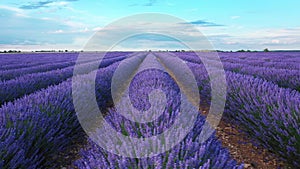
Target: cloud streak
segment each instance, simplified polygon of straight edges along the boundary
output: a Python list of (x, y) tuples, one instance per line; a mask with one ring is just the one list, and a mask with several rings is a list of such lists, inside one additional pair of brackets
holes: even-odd
[(197, 20), (195, 21), (194, 21), (183, 23), (180, 24), (191, 24), (200, 26), (205, 27), (215, 27), (224, 26), (226, 25), (218, 24), (213, 22), (209, 22), (204, 20)]
[(148, 2), (143, 5), (145, 6), (153, 6), (156, 2), (156, 0), (149, 0)]
[(13, 7), (4, 5), (0, 5), (0, 9), (2, 9), (15, 12), (19, 13), (23, 13), (23, 10), (18, 8)]
[(130, 6), (142, 6), (149, 7), (154, 6), (157, 2), (157, 0), (149, 0), (145, 3), (136, 3), (128, 5)]
[(32, 3), (25, 5), (20, 6), (20, 9), (36, 9), (40, 8), (47, 7), (47, 5), (54, 2), (55, 1), (38, 1), (40, 2)]
[(40, 1), (23, 5), (19, 7), (20, 9), (29, 10), (42, 8), (46, 8), (57, 5), (65, 5), (69, 2), (74, 2), (79, 0), (66, 0), (62, 1), (52, 0), (48, 0), (46, 1)]
[(231, 16), (231, 19), (235, 20), (233, 19), (239, 19), (241, 17), (239, 16)]

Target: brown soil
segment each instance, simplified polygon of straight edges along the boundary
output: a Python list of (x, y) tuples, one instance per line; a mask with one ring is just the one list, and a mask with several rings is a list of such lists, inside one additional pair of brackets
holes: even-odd
[(83, 138), (80, 139), (73, 142), (69, 148), (64, 151), (59, 153), (54, 157), (53, 157), (52, 161), (54, 161), (54, 164), (50, 167), (49, 168), (69, 169), (72, 169), (77, 168), (73, 165), (74, 161), (75, 161), (80, 158), (79, 151), (87, 145), (87, 139), (84, 135)]
[[(244, 163), (245, 169), (275, 169), (280, 168), (285, 169), (289, 169), (290, 167), (282, 161), (275, 155), (266, 149), (253, 145), (250, 137), (243, 133), (238, 130), (238, 127), (226, 122), (223, 118), (216, 129), (216, 134), (217, 138), (221, 141), (223, 146), (227, 148), (230, 152), (231, 156), (239, 163)], [(207, 115), (207, 109), (203, 109), (202, 112), (205, 115)]]

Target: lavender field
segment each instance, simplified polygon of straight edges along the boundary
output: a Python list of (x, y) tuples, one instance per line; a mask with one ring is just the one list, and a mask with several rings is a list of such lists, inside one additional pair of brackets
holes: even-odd
[[(178, 57), (185, 63), (194, 75), (200, 95), (199, 112), (193, 127), (181, 142), (166, 152), (161, 153), (152, 157), (140, 158), (123, 157), (107, 151), (98, 145), (86, 134), (78, 120), (74, 105), (72, 93), (74, 66), (80, 53), (36, 53), (0, 54), (0, 168), (8, 169), (13, 168), (114, 168), (210, 168), (214, 169), (229, 168), (300, 168), (300, 52), (218, 52), (224, 68), (227, 82), (225, 107), (221, 123), (236, 129), (238, 133), (230, 134), (239, 142), (228, 146), (220, 135), (223, 131), (224, 126), (220, 125), (206, 141), (202, 143), (200, 134), (203, 128), (210, 106), (212, 94), (209, 74), (206, 68), (195, 52), (108, 52), (100, 64), (96, 53), (85, 53), (86, 59), (77, 63), (77, 72), (76, 76), (79, 80), (76, 85), (84, 87), (85, 81), (92, 72), (96, 71), (95, 89), (96, 101), (106, 120), (116, 131), (130, 137), (145, 138), (153, 136), (163, 132), (171, 126), (179, 115), (181, 102), (180, 98), (181, 90), (174, 77), (164, 71), (153, 69), (139, 73), (132, 79), (129, 88), (131, 103), (139, 110), (148, 110), (151, 106), (148, 96), (152, 90), (160, 89), (165, 93), (167, 102), (161, 116), (151, 123), (136, 123), (120, 115), (112, 102), (111, 87), (113, 76), (119, 65), (124, 62), (131, 68), (145, 64), (150, 57), (159, 64), (173, 65), (171, 69), (180, 71), (180, 67), (175, 67), (171, 57)], [(238, 144), (248, 144), (265, 152), (269, 155), (266, 160), (263, 154), (257, 153), (255, 158), (245, 159), (245, 151), (240, 148)], [(212, 70), (217, 61), (206, 58)], [(205, 58), (208, 52), (198, 52), (197, 54)], [(241, 135), (247, 138), (248, 143), (244, 143)], [(239, 159), (236, 154), (243, 154)], [(91, 69), (97, 65), (98, 70)], [(254, 161), (261, 157), (262, 161)], [(251, 148), (249, 152), (253, 153)]]

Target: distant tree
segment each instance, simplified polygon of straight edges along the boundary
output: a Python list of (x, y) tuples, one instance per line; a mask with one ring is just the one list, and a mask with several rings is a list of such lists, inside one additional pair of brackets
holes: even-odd
[(266, 48), (265, 47), (264, 52), (269, 52), (269, 50), (270, 49)]
[(65, 52), (68, 52), (68, 50), (65, 50)]
[(241, 50), (236, 51), (238, 52), (245, 52), (245, 50), (241, 49)]
[(251, 52), (251, 50), (247, 50), (247, 52)]

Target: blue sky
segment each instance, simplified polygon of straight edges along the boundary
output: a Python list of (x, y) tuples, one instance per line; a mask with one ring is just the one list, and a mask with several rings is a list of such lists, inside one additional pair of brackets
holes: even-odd
[[(162, 1), (150, 0), (140, 1), (134, 0), (130, 1), (114, 0), (109, 1), (99, 0), (37, 0), (33, 1), (21, 0), (0, 0), (0, 50), (14, 49), (21, 50), (54, 49), (61, 49), (78, 50), (82, 49), (88, 40), (94, 33), (108, 24), (121, 18), (130, 15), (148, 12), (162, 13), (172, 15), (183, 19), (190, 23), (194, 24), (210, 41), (216, 49), (227, 50), (248, 49), (257, 50), (261, 50), (265, 48), (274, 49), (300, 49), (300, 15), (299, 11), (300, 1), (294, 0), (253, 0), (249, 1), (241, 0), (199, 0), (183, 1), (161, 0)], [(127, 49), (134, 49), (135, 45), (137, 50), (147, 49), (147, 46), (136, 46), (134, 40), (129, 40)], [(163, 43), (165, 38), (163, 36), (162, 39), (156, 38), (151, 39), (156, 46)], [(168, 48), (168, 45), (163, 45), (162, 49)]]

